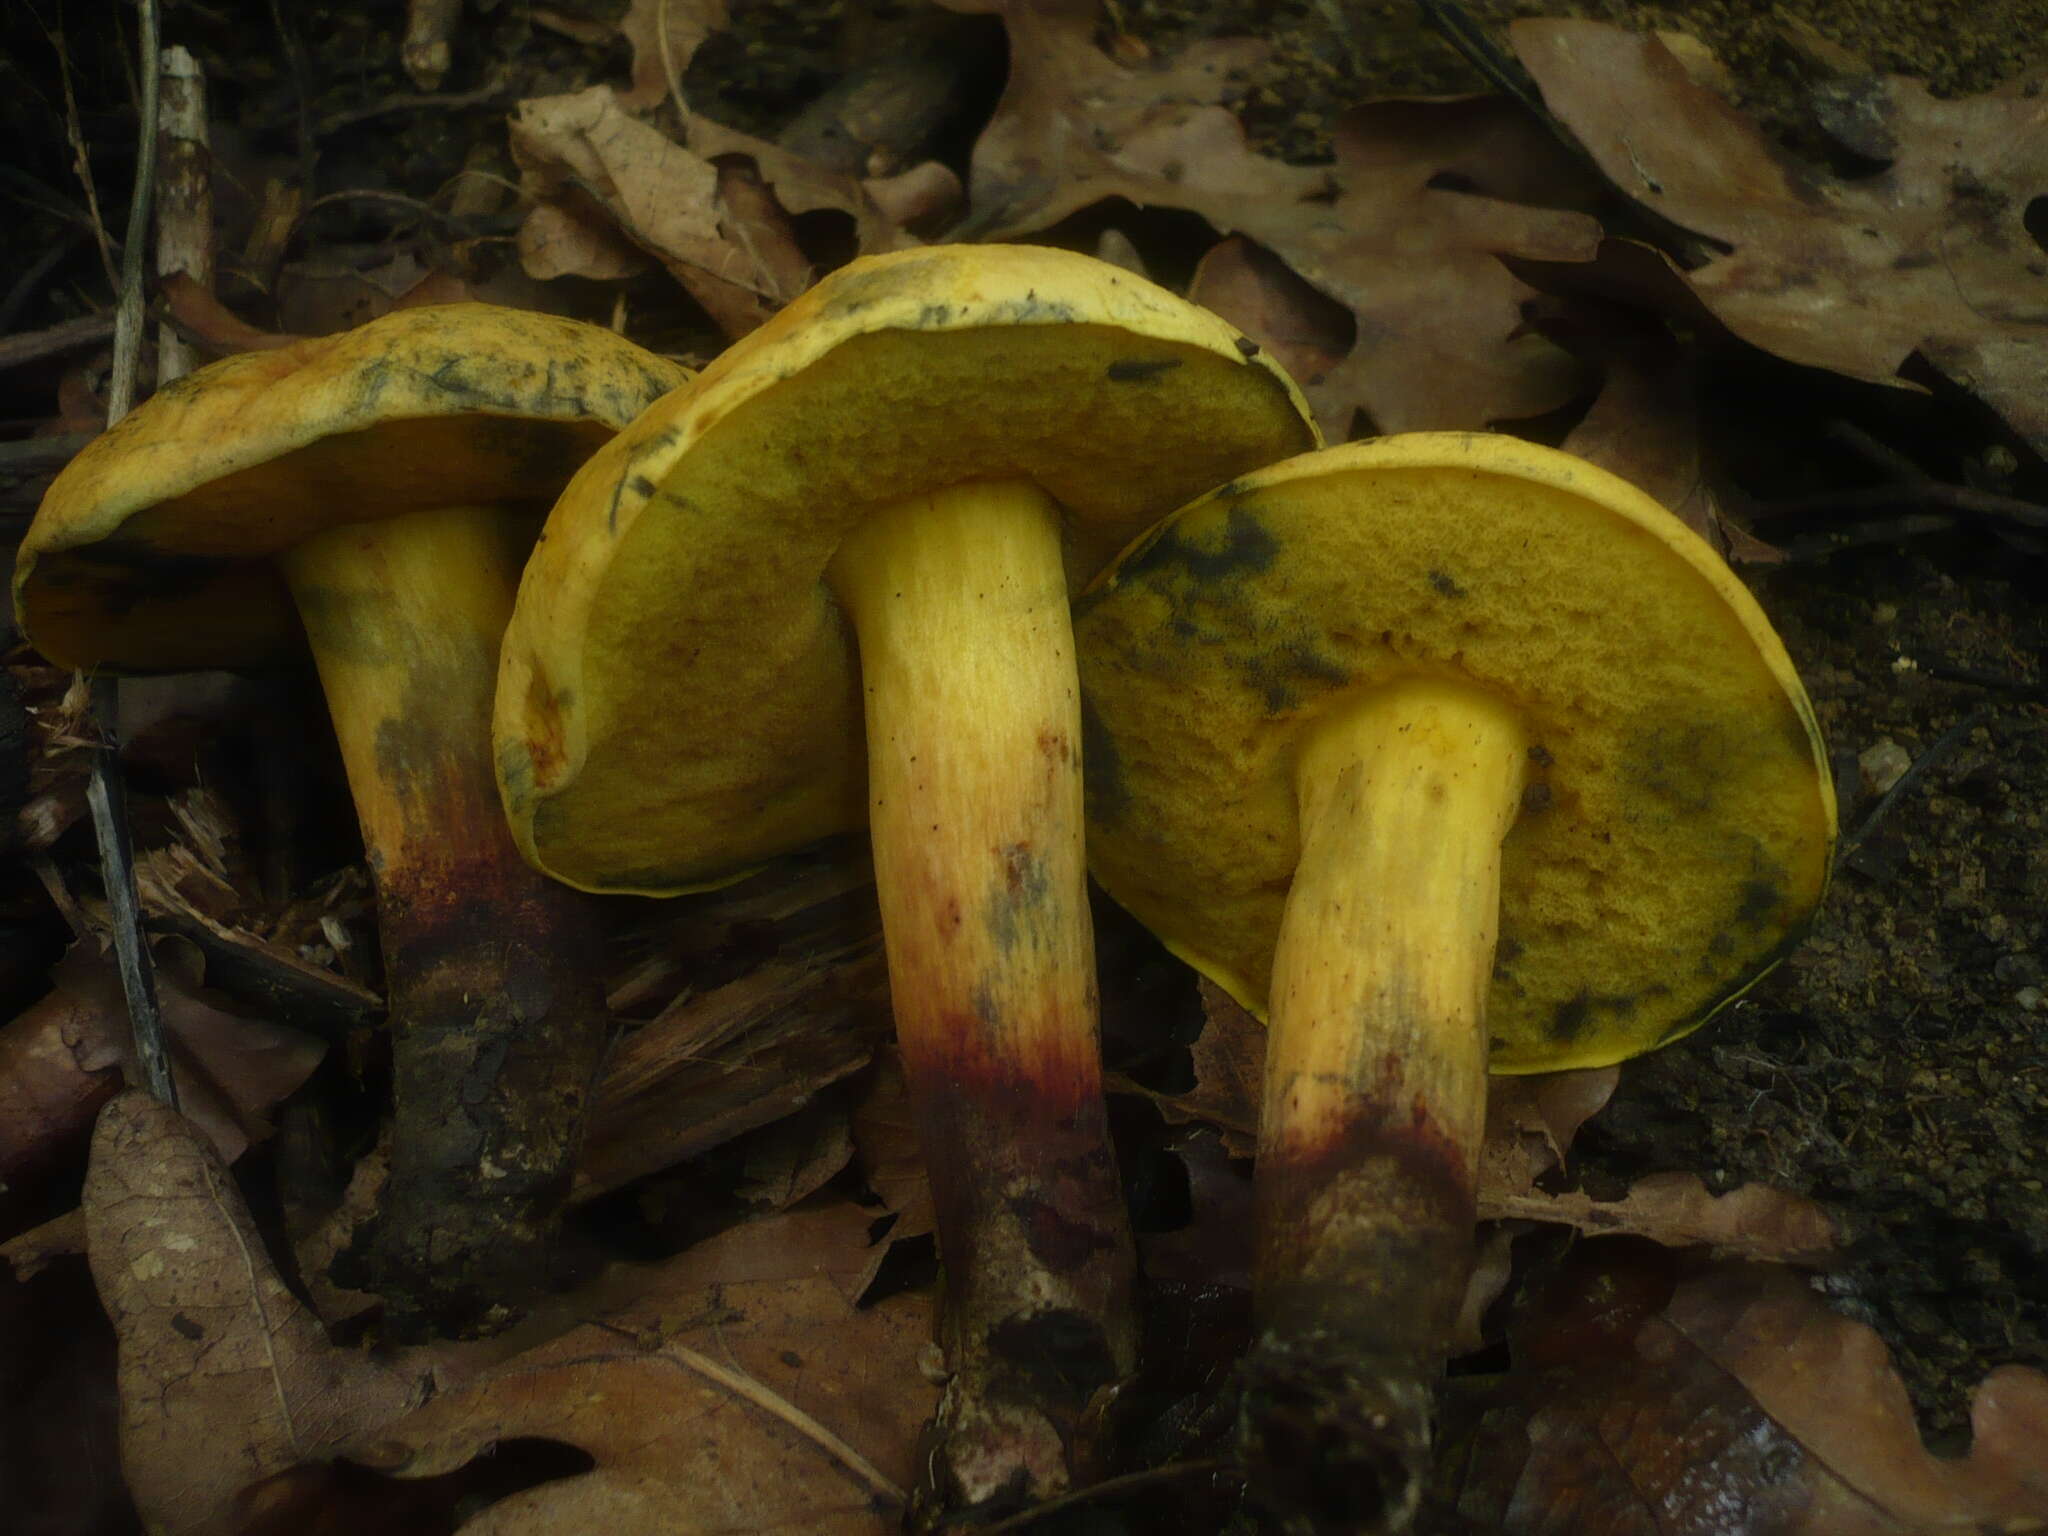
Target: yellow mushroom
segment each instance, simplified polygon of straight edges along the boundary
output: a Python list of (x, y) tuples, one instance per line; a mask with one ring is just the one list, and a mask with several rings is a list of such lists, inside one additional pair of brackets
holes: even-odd
[(402, 310), (343, 334), (226, 359), (168, 386), (81, 452), (52, 485), (19, 551), (16, 610), (36, 646), (58, 664), (119, 672), (266, 665), (299, 658), (310, 639), (342, 750), (376, 887), (395, 1071), (394, 1161), (368, 1264), (398, 1330), (488, 1328), (540, 1287), (605, 1022), (584, 902), (528, 868), (506, 831), (492, 771), (488, 725), (500, 641), (521, 565), (545, 507), (591, 452), (688, 373), (600, 328), (534, 313), (470, 304)]
[(509, 626), (497, 712), (501, 780), (515, 833), (540, 867), (588, 889), (672, 893), (702, 888), (820, 837), (870, 827), (899, 1038), (934, 1187), (953, 1375), (930, 1468), (936, 1504), (987, 1510), (1057, 1491), (1069, 1478), (1070, 1435), (1090, 1390), (1130, 1372), (1132, 1250), (1106, 1130), (1082, 844), (1080, 734), (1067, 593), (1147, 524), (1204, 487), (1315, 442), (1299, 393), (1261, 352), (1217, 318), (1118, 268), (1061, 251), (937, 246), (859, 261), (829, 277), (602, 450), (558, 502)]
[(1785, 651), (1750, 595), (1703, 542), (1630, 485), (1569, 455), (1486, 434), (1411, 434), (1312, 453), (1244, 477), (1179, 512), (1104, 571), (1077, 605), (1076, 633), (1090, 733), (1090, 865), (1106, 889), (1189, 961), (1271, 1022), (1258, 1159), (1257, 1343), (1246, 1367), (1243, 1430), (1259, 1496), (1320, 1530), (1398, 1529), (1414, 1511), (1427, 1444), (1428, 1393), (1468, 1270), (1486, 1074), (1609, 1064), (1686, 1033), (1776, 963), (1802, 932), (1828, 881), (1836, 813), (1817, 724)]

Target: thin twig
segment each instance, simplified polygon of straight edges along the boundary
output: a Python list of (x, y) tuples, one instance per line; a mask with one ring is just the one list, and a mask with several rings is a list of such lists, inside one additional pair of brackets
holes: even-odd
[(319, 208), (351, 202), (378, 202), (408, 209), (440, 222), (465, 238), (475, 237), (481, 233), (472, 222), (435, 207), (430, 203), (404, 194), (366, 188), (342, 190), (327, 194), (304, 205), (300, 211), (299, 223)]
[(1121, 1475), (1052, 1498), (993, 1524), (979, 1528), (979, 1536), (1001, 1536), (1005, 1533), (1025, 1530), (1042, 1520), (1067, 1509), (1116, 1497), (1147, 1486), (1215, 1473), (1229, 1468), (1231, 1464), (1220, 1457), (1173, 1464)]
[(1952, 752), (1973, 731), (1992, 719), (1997, 711), (1988, 706), (1973, 711), (1938, 738), (1901, 774), (1851, 836), (1843, 842), (1837, 861), (1842, 863), (1859, 851), (1903, 794), (1923, 777), (1928, 770)]
[(438, 109), (460, 109), (487, 104), (510, 93), (510, 86), (503, 77), (495, 76), (484, 84), (468, 91), (443, 93), (400, 93), (360, 106), (330, 113), (319, 120), (318, 133), (324, 137), (346, 127), (380, 116), (397, 113)]
[(657, 42), (664, 73), (671, 97), (681, 118), (686, 143), (689, 135), (690, 113), (683, 93), (681, 73), (674, 55), (669, 26), (669, 0), (659, 0), (657, 12)]
[[(141, 928), (117, 738), (118, 684), (104, 675), (92, 680), (92, 714), (99, 739), (93, 750), (88, 796), (100, 850), (102, 873), (113, 919), (113, 937), (144, 1088), (169, 1107), (178, 1108), (155, 987), (152, 957)], [(108, 396), (109, 426), (125, 416), (134, 402), (144, 315), (144, 262), (155, 170), (161, 64), (156, 0), (138, 0), (141, 107), (136, 179), (124, 238), (122, 283), (114, 333), (114, 361)]]
[(1875, 438), (1849, 421), (1838, 419), (1830, 424), (1825, 435), (1904, 484), (1924, 484), (1933, 482), (1933, 477), (1907, 456)]
[(1919, 668), (1927, 676), (1936, 680), (1998, 691), (2029, 700), (2048, 701), (2048, 685), (1981, 669), (1963, 667), (1920, 659)]
[[(1575, 138), (1550, 113), (1533, 81), (1517, 62), (1509, 58), (1461, 6), (1441, 0), (1415, 0), (1422, 17), (1486, 82), (1545, 125), (1571, 148), (1580, 149)], [(1339, 20), (1335, 6), (1327, 6), (1324, 13), (1334, 22)]]
[(141, 122), (135, 178), (123, 243), (120, 292), (113, 343), (113, 366), (106, 399), (109, 425), (120, 420), (133, 406), (138, 388), (138, 372), (145, 312), (144, 291), (147, 238), (155, 180), (161, 68), (156, 0), (138, 0), (141, 61)]
[(1931, 505), (1990, 520), (2007, 522), (2030, 528), (2048, 528), (2048, 506), (1990, 492), (1929, 480), (1883, 485), (1757, 503), (1753, 511), (1758, 518), (1802, 514), (1861, 511), (1900, 506)]
[(0, 444), (0, 475), (30, 474), (56, 471), (98, 434), (90, 432), (78, 432), (24, 439)]
[(1806, 562), (1822, 560), (1855, 548), (1876, 544), (1891, 544), (1922, 536), (1950, 531), (1958, 524), (1955, 517), (1932, 514), (1909, 514), (1894, 518), (1877, 519), (1836, 527), (1823, 534), (1802, 535), (1782, 545), (1789, 561)]
[(103, 736), (92, 750), (92, 768), (86, 791), (98, 842), (119, 970), (133, 1028), (135, 1050), (144, 1089), (172, 1109), (178, 1108), (178, 1097), (163, 1036), (151, 955), (142, 934), (118, 745), (114, 730), (118, 708), (115, 679), (103, 675), (92, 679), (92, 712)]
[(281, 0), (268, 0), (271, 18), (290, 71), (296, 108), (295, 141), (298, 163), (298, 186), (303, 198), (314, 196), (318, 141), (312, 112), (312, 90), (307, 53), (287, 18)]
[(56, 356), (98, 347), (108, 341), (114, 332), (112, 315), (99, 314), (62, 322), (38, 331), (0, 337), (0, 371)]
[(20, 274), (9, 288), (4, 299), (0, 299), (0, 337), (11, 331), (23, 311), (52, 272), (69, 256), (79, 240), (85, 238), (89, 231), (82, 228), (71, 228), (60, 233), (43, 253)]
[(778, 1418), (815, 1443), (867, 1483), (873, 1491), (900, 1507), (907, 1503), (907, 1495), (887, 1475), (827, 1427), (743, 1371), (730, 1368), (685, 1345), (671, 1341), (661, 1345), (661, 1352), (668, 1354), (747, 1401)]
[(52, 41), (57, 53), (61, 88), (64, 100), (67, 139), (74, 154), (74, 167), (87, 201), (87, 216), (99, 249), (103, 268), (110, 286), (119, 289), (119, 279), (112, 244), (99, 207), (97, 192), (72, 81), (69, 59), (61, 34), (52, 34)]

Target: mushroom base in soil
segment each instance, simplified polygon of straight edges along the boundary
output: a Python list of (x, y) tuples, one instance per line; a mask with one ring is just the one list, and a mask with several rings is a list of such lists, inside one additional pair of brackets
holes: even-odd
[(392, 1041), (395, 1106), (388, 1194), (357, 1246), (359, 1279), (381, 1290), (397, 1332), (439, 1323), (488, 1328), (549, 1286), (552, 1233), (569, 1184), (586, 1095), (608, 1035), (602, 993), (591, 962), (598, 941), (587, 901), (527, 865), (504, 822), (489, 744), (498, 651), (530, 533), (496, 507), (427, 511), (327, 529), (281, 557), (318, 666), (350, 782), (376, 894)]
[(1110, 894), (1271, 1026), (1257, 1168), (1256, 1338), (1240, 1380), (1240, 1437), (1253, 1499), (1289, 1531), (1398, 1531), (1414, 1517), (1428, 1460), (1430, 1398), (1470, 1263), (1486, 1073), (1605, 1065), (1677, 1038), (1746, 988), (1798, 941), (1828, 881), (1836, 812), (1817, 727), (1789, 659), (1752, 598), (1706, 545), (1634, 488), (1589, 464), (1509, 437), (1408, 434), (1304, 455), (1246, 476), (1175, 514), (1102, 573), (1075, 608), (1089, 738), (1090, 867)]
[(1486, 1096), (1485, 1010), (1498, 922), (1501, 843), (1521, 804), (1530, 741), (1514, 711), (1482, 690), (1448, 679), (1411, 677), (1337, 703), (1303, 737), (1296, 765), (1302, 849), (1275, 946), (1269, 1008), (1271, 1034), (1258, 1146), (1256, 1291), (1264, 1324), (1246, 1371), (1242, 1411), (1249, 1453), (1266, 1482), (1304, 1479), (1324, 1485), (1316, 1500), (1373, 1520), (1407, 1520), (1422, 1487), (1435, 1356), (1450, 1333), (1468, 1274)]
[(1058, 1487), (1066, 1478), (1067, 1447), (1090, 1395), (1135, 1368), (1131, 1253), (1109, 1141), (1095, 1033), (1097, 1009), (1083, 847), (1078, 692), (1058, 508), (1031, 483), (1010, 482), (960, 485), (876, 511), (839, 548), (828, 577), (857, 634), (865, 706), (871, 834), (898, 1039), (928, 1167), (942, 1240), (974, 1258), (948, 1267), (947, 1358), (959, 1363), (937, 1420), (948, 1482), (939, 1503), (985, 1504), (1024, 1468), (1033, 1486)]

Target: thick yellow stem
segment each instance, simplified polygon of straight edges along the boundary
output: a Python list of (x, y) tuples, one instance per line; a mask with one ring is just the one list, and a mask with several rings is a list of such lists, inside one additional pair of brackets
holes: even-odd
[(502, 819), (488, 748), (498, 652), (523, 563), (512, 521), (501, 508), (457, 507), (329, 528), (281, 557), (316, 658), (361, 823), (366, 852), (379, 879), (417, 863), (445, 860), (463, 830)]
[(1085, 887), (1077, 680), (1057, 508), (1029, 483), (970, 484), (889, 507), (870, 518), (837, 555), (830, 577), (858, 635), (867, 724), (873, 848), (899, 1038), (932, 1178), (948, 1288), (946, 1332), (957, 1380), (942, 1415), (950, 1499), (971, 1505), (1024, 1481), (1035, 1495), (1056, 1491), (1067, 1479), (1062, 1443), (1090, 1390), (1130, 1371), (1136, 1347), (1130, 1292), (1134, 1262), (1108, 1139), (1101, 1087), (1092, 937)]
[(1426, 1114), (1452, 1146), (1475, 1154), (1483, 1125), (1486, 1048), (1483, 1014), (1498, 926), (1500, 846), (1518, 807), (1526, 770), (1527, 735), (1513, 712), (1487, 695), (1462, 685), (1417, 680), (1376, 691), (1321, 723), (1305, 743), (1296, 768), (1303, 843), (1274, 956), (1264, 1118), (1265, 1148), (1281, 1153), (1323, 1145), (1357, 1118), (1361, 1102), (1379, 1105), (1393, 1128), (1406, 1128)]
[(869, 518), (834, 560), (832, 579), (858, 634), (868, 732), (871, 831), (892, 974), (917, 982), (911, 994), (897, 993), (898, 1027), (908, 1049), (924, 1045), (1021, 1063), (1058, 1081), (1096, 1073), (1091, 929), (1085, 899), (1077, 681), (1057, 509), (1035, 486), (1008, 484), (965, 486), (898, 505)]
[(1415, 1514), (1427, 1461), (1430, 1391), (1470, 1266), (1477, 1158), (1484, 1124), (1487, 1050), (1484, 1010), (1497, 934), (1501, 843), (1519, 808), (1529, 739), (1516, 714), (1484, 692), (1457, 681), (1415, 678), (1348, 700), (1307, 737), (1297, 765), (1302, 847), (1276, 946), (1257, 1184), (1259, 1343), (1246, 1366), (1246, 1452), (1259, 1487), (1328, 1515), (1331, 1529), (1399, 1531)]
[(321, 533), (282, 560), (320, 669), (376, 885), (395, 1078), (392, 1172), (361, 1278), (386, 1297), (393, 1332), (413, 1335), (496, 1327), (549, 1285), (552, 1242), (577, 1147), (584, 1100), (608, 1029), (587, 902), (531, 869), (516, 850), (500, 806), (491, 759), (490, 725), (499, 647), (519, 578), (520, 520), (496, 508), (459, 507), (340, 527)]

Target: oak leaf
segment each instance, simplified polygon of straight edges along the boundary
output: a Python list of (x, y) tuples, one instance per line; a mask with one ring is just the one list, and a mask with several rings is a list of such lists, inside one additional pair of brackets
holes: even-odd
[(1663, 218), (1719, 242), (1726, 250), (1682, 276), (1691, 289), (1737, 336), (1782, 358), (1873, 382), (1901, 384), (1900, 370), (1914, 353), (1997, 409), (2038, 451), (2048, 452), (2048, 255), (2028, 225), (2048, 159), (2048, 100), (2036, 80), (1965, 98), (1939, 100), (1909, 78), (1866, 76), (1833, 93), (1824, 116), (1839, 139), (1884, 169), (1850, 180), (1792, 160), (1657, 37), (1584, 21), (1543, 19), (1514, 22), (1511, 39), (1551, 110), (1574, 132), (1616, 187)]
[[(1721, 1263), (1664, 1286), (1663, 1300), (1644, 1306), (1629, 1294), (1643, 1285), (1628, 1265), (1592, 1265), (1581, 1248), (1583, 1296), (1556, 1339), (1526, 1324), (1514, 1340), (1518, 1369), (1489, 1384), (1469, 1378), (1452, 1386), (1439, 1495), (1471, 1528), (1525, 1536), (1927, 1536), (2038, 1531), (2048, 1524), (2048, 1375), (2013, 1365), (1994, 1370), (1978, 1387), (1972, 1405), (1973, 1441), (1966, 1456), (1936, 1457), (1921, 1441), (1904, 1387), (1875, 1333), (1830, 1309), (1802, 1276), (1776, 1265)], [(1604, 1315), (1589, 1333), (1587, 1307)]]
[[(1254, 153), (1224, 100), (1233, 74), (1263, 58), (1266, 45), (1249, 39), (1202, 43), (1148, 68), (1127, 68), (1094, 47), (1092, 5), (1036, 0), (985, 0), (1010, 31), (1011, 73), (1003, 98), (973, 152), (965, 233), (997, 240), (1049, 227), (1083, 206), (1110, 197), (1197, 213), (1226, 234), (1239, 233), (1277, 257), (1318, 292), (1350, 310), (1356, 329), (1333, 366), (1302, 381), (1328, 437), (1343, 439), (1361, 413), (1377, 431), (1471, 427), (1545, 412), (1566, 403), (1580, 387), (1580, 371), (1565, 353), (1522, 326), (1521, 305), (1534, 294), (1501, 260), (1588, 261), (1598, 248), (1599, 224), (1577, 208), (1592, 195), (1593, 182), (1515, 108), (1493, 100), (1381, 101), (1349, 111), (1335, 127), (1333, 166), (1294, 166)], [(1261, 343), (1259, 308), (1235, 309), (1226, 298), (1222, 312)]]
[(903, 1294), (867, 1310), (857, 1309), (855, 1288), (868, 1263), (868, 1212), (840, 1203), (750, 1222), (663, 1265), (658, 1279), (631, 1308), (532, 1348), (366, 1438), (360, 1454), (411, 1479), (449, 1473), (505, 1439), (540, 1436), (577, 1446), (596, 1462), (589, 1473), (545, 1484), (495, 1503), (463, 1528), (474, 1536), (535, 1536), (573, 1530), (633, 1536), (799, 1529), (838, 1536), (880, 1536), (897, 1528), (905, 1489), (915, 1476), (915, 1438), (938, 1396), (917, 1365), (931, 1334), (929, 1297)]
[(250, 1483), (331, 1448), (409, 1407), (425, 1385), (363, 1354), (331, 1347), (320, 1320), (295, 1298), (265, 1254), (261, 1237), (226, 1167), (189, 1121), (138, 1091), (111, 1100), (98, 1122), (83, 1198), (89, 1258), (97, 1290), (118, 1335), (122, 1462), (137, 1508), (151, 1528), (192, 1536), (231, 1529), (233, 1496)]

